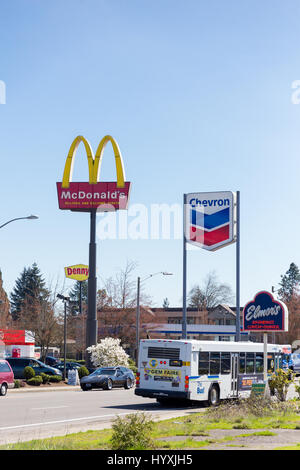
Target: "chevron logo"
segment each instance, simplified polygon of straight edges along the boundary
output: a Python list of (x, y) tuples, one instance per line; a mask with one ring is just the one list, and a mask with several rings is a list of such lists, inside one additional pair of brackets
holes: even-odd
[(234, 241), (234, 194), (230, 192), (222, 193), (199, 193), (187, 194), (187, 202), (185, 210), (185, 234), (187, 242), (211, 251), (218, 249)]

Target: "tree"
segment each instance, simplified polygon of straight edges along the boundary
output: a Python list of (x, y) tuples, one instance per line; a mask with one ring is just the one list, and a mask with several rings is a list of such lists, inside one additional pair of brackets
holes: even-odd
[(73, 303), (72, 311), (73, 315), (79, 313), (80, 307), (80, 288), (81, 290), (81, 298), (82, 306), (86, 306), (88, 302), (88, 282), (86, 281), (76, 281), (73, 288), (69, 291), (69, 295), (70, 299)]
[(35, 300), (41, 300), (46, 299), (49, 295), (49, 291), (45, 287), (45, 282), (36, 263), (35, 262), (32, 266), (27, 268), (25, 267), (19, 277), (16, 281), (15, 286), (10, 296), (11, 300), (11, 312), (13, 320), (19, 320), (21, 309), (24, 315), (24, 306), (26, 303), (26, 309), (29, 310), (30, 303), (34, 304)]
[(300, 293), (294, 293), (291, 298), (285, 301), (285, 303), (288, 309), (288, 331), (286, 332), (276, 333), (276, 342), (280, 344), (288, 344), (292, 345), (292, 343), (300, 338)]
[(216, 272), (210, 272), (206, 277), (203, 286), (195, 285), (190, 291), (188, 295), (188, 306), (193, 308), (197, 308), (200, 312), (202, 310), (206, 310), (209, 308), (213, 308), (220, 304), (224, 303), (228, 303), (232, 302), (233, 298), (233, 293), (231, 287), (227, 284), (219, 282), (215, 273)]
[(10, 305), (7, 294), (3, 287), (2, 273), (0, 269), (0, 328), (4, 328), (3, 329), (7, 328), (10, 322)]
[(117, 338), (106, 337), (108, 338), (103, 339), (96, 345), (92, 346), (86, 349), (91, 355), (91, 361), (95, 367), (113, 367), (118, 365), (127, 367), (129, 357), (124, 350), (120, 344), (121, 340)]
[(291, 263), (289, 268), (284, 275), (281, 275), (281, 282), (278, 284), (282, 287), (278, 290), (278, 295), (282, 301), (286, 302), (291, 300), (292, 296), (298, 292), (300, 284), (300, 272), (298, 267), (295, 263)]
[(132, 278), (132, 274), (136, 267), (136, 263), (132, 261), (127, 261), (124, 269), (120, 269), (115, 276), (109, 278), (104, 281), (104, 288), (106, 292), (107, 297), (109, 300), (110, 307), (114, 307), (122, 309), (131, 308), (135, 306), (136, 302), (136, 284)]
[(19, 278), (17, 279), (15, 288), (11, 295), (12, 301), (14, 307), (13, 314), (13, 320), (16, 328), (28, 330), (33, 333), (35, 340), (35, 344), (41, 348), (41, 356), (43, 360), (47, 354), (50, 345), (57, 343), (61, 335), (62, 323), (59, 316), (56, 311), (58, 282), (54, 289), (46, 287), (44, 278), (35, 262), (32, 267), (24, 268)]
[(163, 307), (164, 309), (168, 309), (169, 307), (169, 302), (168, 298), (165, 298), (163, 301)]

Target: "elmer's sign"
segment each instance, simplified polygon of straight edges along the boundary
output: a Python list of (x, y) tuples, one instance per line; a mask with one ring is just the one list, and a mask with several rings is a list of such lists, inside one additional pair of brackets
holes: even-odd
[(258, 331), (265, 332), (278, 331), (276, 332), (284, 331), (288, 331), (288, 310), (286, 305), (282, 302), (274, 299), (273, 295), (270, 292), (262, 291), (255, 295), (254, 299), (246, 304), (243, 311), (243, 329), (246, 331)]
[(84, 281), (88, 279), (89, 273), (89, 267), (86, 265), (80, 264), (72, 266), (66, 267), (65, 268), (65, 276), (68, 278), (79, 281)]

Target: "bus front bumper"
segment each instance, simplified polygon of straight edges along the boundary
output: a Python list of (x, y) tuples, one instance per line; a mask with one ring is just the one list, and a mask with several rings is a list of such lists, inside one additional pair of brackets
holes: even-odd
[(163, 390), (147, 389), (139, 388), (135, 388), (135, 393), (136, 395), (150, 398), (170, 398), (182, 400), (190, 399), (190, 392), (186, 391), (180, 391), (182, 392), (177, 391), (167, 390), (161, 391)]

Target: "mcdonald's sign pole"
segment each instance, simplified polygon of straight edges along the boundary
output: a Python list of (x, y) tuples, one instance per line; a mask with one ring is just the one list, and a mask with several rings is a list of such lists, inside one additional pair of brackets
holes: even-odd
[[(86, 327), (86, 348), (93, 345), (97, 344), (98, 331), (96, 298), (97, 290), (96, 265), (96, 216), (97, 212), (104, 212), (120, 210), (126, 210), (128, 205), (131, 183), (126, 181), (123, 162), (120, 150), (117, 143), (110, 135), (106, 135), (101, 140), (94, 156), (93, 151), (88, 141), (82, 136), (77, 136), (72, 143), (66, 160), (62, 182), (57, 182), (57, 189), (59, 208), (63, 210), (86, 212), (90, 212), (90, 234), (89, 257), (88, 298), (88, 309)], [(100, 182), (99, 179), (103, 153), (105, 146), (109, 141), (112, 145), (115, 158), (117, 182)], [(72, 175), (74, 159), (79, 145), (82, 141), (84, 145), (87, 157), (89, 174), (89, 182), (72, 182)], [(91, 365), (90, 358), (87, 354), (86, 359), (88, 365)]]
[[(90, 234), (89, 257), (89, 267), (88, 290), (88, 310), (87, 315), (86, 338), (86, 344), (89, 346), (97, 344), (97, 311), (96, 302), (97, 288), (96, 265), (96, 211), (94, 208), (90, 213)], [(89, 358), (87, 354), (86, 359), (89, 364)]]

